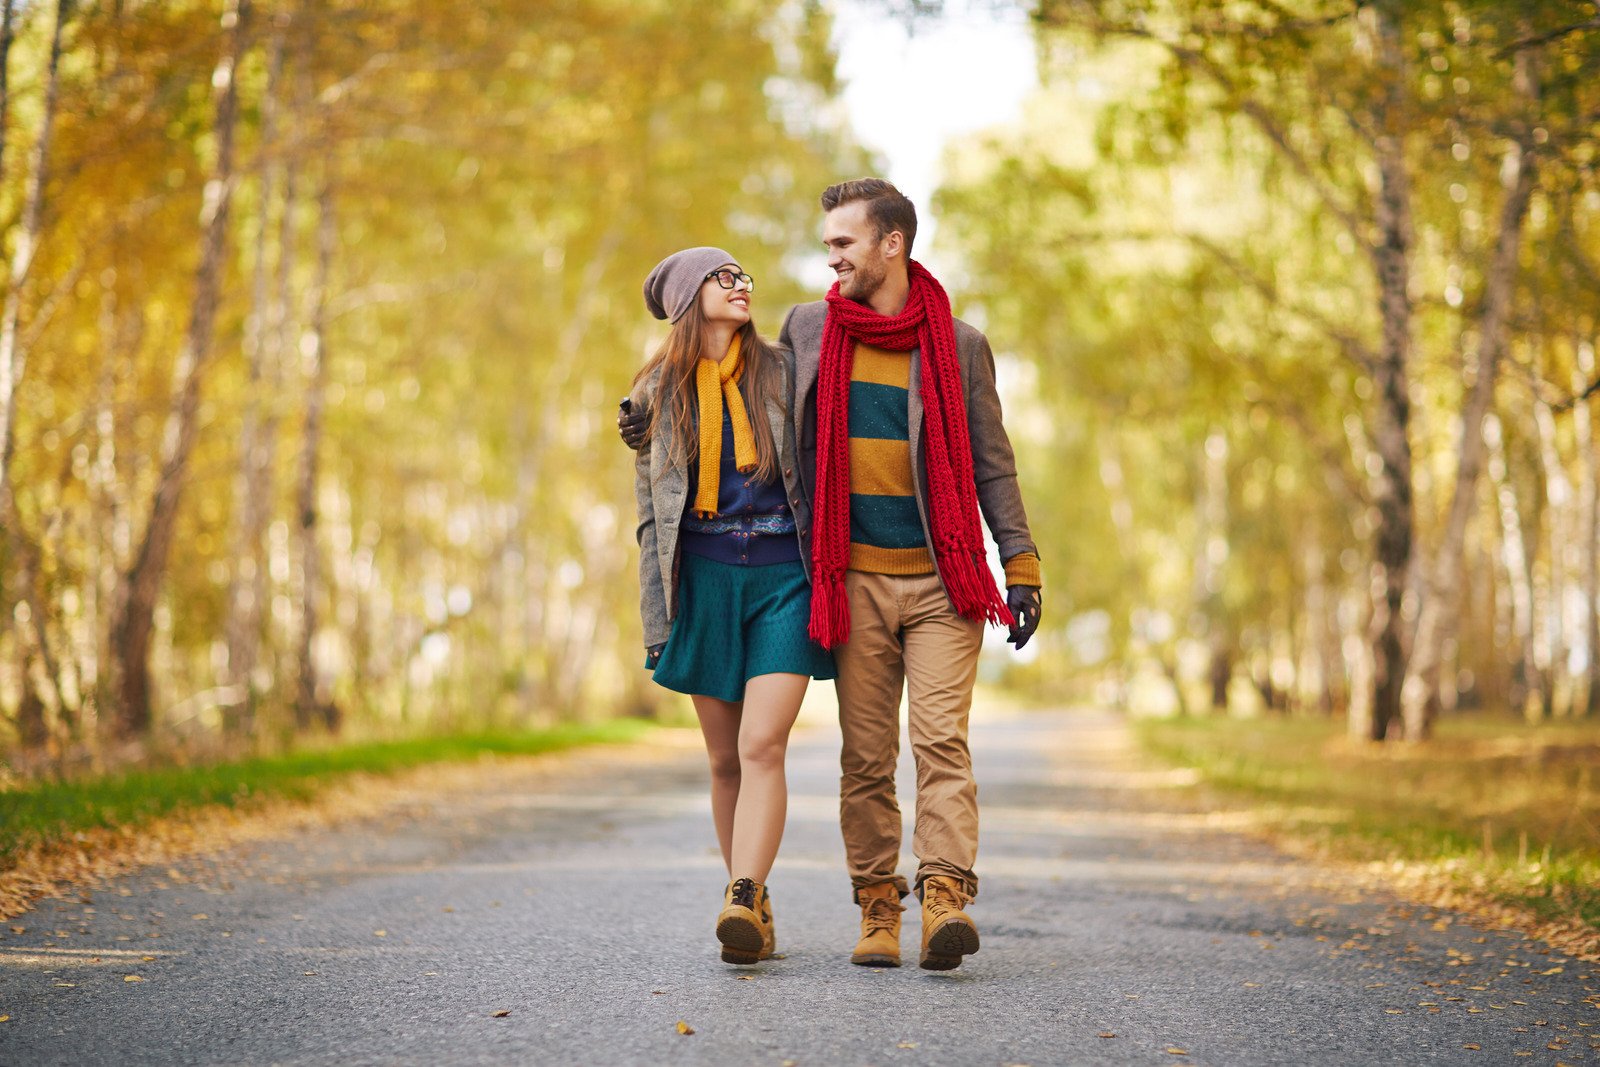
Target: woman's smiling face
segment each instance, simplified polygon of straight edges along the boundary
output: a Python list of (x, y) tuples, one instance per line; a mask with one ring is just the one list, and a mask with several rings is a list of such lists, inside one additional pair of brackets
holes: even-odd
[(738, 328), (751, 320), (750, 305), (753, 287), (747, 282), (738, 278), (733, 278), (732, 288), (724, 288), (716, 274), (731, 276), (741, 275), (741, 268), (736, 264), (730, 263), (722, 266), (703, 282), (699, 293), (700, 309), (708, 323), (728, 322)]

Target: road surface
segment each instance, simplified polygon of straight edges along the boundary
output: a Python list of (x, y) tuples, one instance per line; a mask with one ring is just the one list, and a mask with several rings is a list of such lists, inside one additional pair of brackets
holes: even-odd
[[(811, 726), (793, 739), (789, 833), (771, 880), (781, 958), (748, 970), (720, 964), (712, 929), (725, 878), (712, 838), (702, 750), (689, 732), (635, 749), (602, 749), (486, 770), (482, 790), (420, 801), (393, 815), (128, 876), (12, 919), (0, 936), (0, 1065), (333, 1064), (812, 1065), (1600, 1063), (1600, 967), (1571, 960), (1511, 931), (1474, 927), (1461, 917), (1358, 891), (1243, 834), (1243, 813), (1198, 808), (1185, 774), (1142, 767), (1115, 715), (1091, 711), (1007, 715), (979, 708), (972, 733), (982, 809), (981, 896), (972, 907), (983, 949), (953, 972), (857, 968), (847, 962), (857, 929), (836, 822), (837, 729)], [(919, 927), (910, 909), (902, 947), (914, 965)], [(899, 793), (913, 796), (907, 748)]]

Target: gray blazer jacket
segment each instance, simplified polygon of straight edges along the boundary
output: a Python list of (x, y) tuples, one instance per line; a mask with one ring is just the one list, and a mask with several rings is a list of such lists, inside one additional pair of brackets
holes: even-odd
[[(994, 356), (984, 334), (958, 318), (954, 321), (961, 383), (967, 402), (967, 421), (972, 450), (977, 501), (1003, 562), (1023, 552), (1036, 553), (1018, 484), (1014, 454), (1002, 420), (1002, 410), (995, 383)], [(795, 374), (794, 399), (790, 406), (805, 500), (814, 500), (816, 456), (816, 384), (820, 359), (820, 346), (827, 308), (825, 300), (795, 306), (786, 317), (778, 343), (793, 351)], [(913, 459), (916, 502), (928, 541), (932, 544), (926, 462), (920, 360), (913, 357), (910, 368), (909, 397), (909, 447)], [(801, 525), (803, 558), (810, 560), (809, 521)]]
[[(666, 425), (656, 426), (651, 439), (637, 452), (635, 488), (638, 522), (640, 606), (646, 648), (666, 641), (677, 613), (679, 556), (678, 539), (680, 522), (687, 503), (688, 471), (682, 464), (670, 464)], [(810, 521), (809, 497), (802, 492), (796, 460), (795, 440), (788, 414), (794, 381), (792, 354), (785, 348), (776, 348), (784, 369), (783, 403), (769, 399), (766, 412), (773, 439), (779, 449), (779, 461), (802, 548), (802, 560), (808, 560)], [(631, 397), (637, 409), (647, 410), (658, 385), (659, 375), (653, 375), (637, 387)]]

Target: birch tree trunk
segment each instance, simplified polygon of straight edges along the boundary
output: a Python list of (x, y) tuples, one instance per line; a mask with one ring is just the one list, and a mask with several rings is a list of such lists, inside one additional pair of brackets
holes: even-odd
[(1402, 607), (1412, 557), (1414, 520), (1408, 372), (1411, 348), (1413, 311), (1409, 290), (1412, 231), (1410, 179), (1403, 142), (1406, 73), (1397, 20), (1388, 3), (1373, 7), (1379, 58), (1387, 88), (1377, 114), (1378, 135), (1373, 139), (1379, 177), (1375, 208), (1379, 237), (1371, 251), (1380, 295), (1382, 338), (1374, 369), (1373, 449), (1381, 460), (1373, 502), (1379, 517), (1374, 538), (1373, 612), (1369, 636), (1373, 671), (1369, 725), (1371, 739), (1383, 740), (1401, 709), (1400, 696), (1405, 669), (1405, 653), (1402, 638)]
[[(239, 468), (236, 476), (232, 561), (225, 630), (229, 662), (222, 682), (233, 691), (226, 726), (241, 737), (251, 734), (259, 695), (254, 680), (260, 641), (261, 616), (266, 597), (266, 567), (261, 547), (270, 513), (276, 412), (282, 398), (273, 386), (278, 382), (282, 340), (281, 303), (272, 295), (268, 267), (268, 238), (280, 164), (275, 161), (278, 91), (282, 81), (285, 45), (281, 27), (274, 36), (261, 110), (261, 158), (258, 169), (260, 217), (255, 239), (251, 307), (245, 326), (244, 347), (248, 382), (240, 435)], [(286, 267), (291, 251), (286, 239), (293, 208), (285, 182), (285, 195), (279, 203), (284, 223), (278, 247), (279, 267)]]
[(304, 430), (297, 482), (297, 545), (301, 580), (300, 597), (301, 614), (297, 647), (296, 725), (303, 730), (316, 722), (332, 732), (339, 728), (338, 711), (321, 688), (315, 658), (314, 641), (318, 625), (318, 599), (321, 594), (320, 562), (317, 545), (317, 482), (327, 376), (326, 316), (328, 285), (335, 238), (333, 194), (326, 180), (318, 196), (317, 263), (310, 303), (310, 325), (301, 347), (307, 381)]
[(14, 0), (0, 0), (0, 184), (4, 179), (4, 149), (9, 127), (10, 105), (9, 56), (14, 39)]
[(149, 657), (156, 603), (165, 571), (198, 427), (201, 387), (213, 353), (213, 333), (222, 282), (223, 260), (232, 197), (234, 141), (238, 93), (235, 72), (245, 50), (251, 0), (227, 0), (221, 22), (227, 40), (212, 77), (217, 155), (205, 189), (200, 217), (201, 253), (195, 276), (195, 293), (186, 337), (175, 367), (176, 392), (163, 435), (161, 468), (144, 534), (123, 583), (112, 619), (110, 645), (117, 705), (112, 726), (117, 738), (128, 741), (146, 733), (151, 722)]
[(1573, 488), (1557, 448), (1554, 416), (1549, 403), (1534, 395), (1535, 418), (1548, 514), (1548, 568), (1543, 591), (1535, 584), (1535, 602), (1540, 620), (1538, 653), (1545, 680), (1542, 695), (1544, 716), (1566, 715), (1570, 707), (1572, 685), (1566, 670), (1570, 641), (1565, 620), (1569, 576), (1568, 549), (1572, 546)]
[(1531, 575), (1531, 558), (1528, 541), (1524, 534), (1521, 512), (1506, 460), (1502, 427), (1498, 416), (1489, 411), (1483, 424), (1489, 472), (1500, 522), (1503, 557), (1509, 588), (1513, 637), (1517, 641), (1521, 673), (1521, 687), (1513, 685), (1512, 698), (1519, 711), (1526, 711), (1529, 701), (1543, 688), (1535, 652), (1535, 622)]
[[(1526, 121), (1512, 145), (1501, 176), (1505, 192), (1494, 251), (1485, 281), (1482, 311), (1478, 323), (1478, 348), (1475, 372), (1461, 413), (1457, 474), (1446, 523), (1427, 582), (1403, 696), (1406, 739), (1419, 742), (1429, 736), (1438, 713), (1440, 674), (1444, 647), (1456, 633), (1460, 603), (1460, 571), (1466, 526), (1477, 502), (1476, 484), (1484, 462), (1484, 418), (1490, 409), (1499, 365), (1508, 343), (1511, 305), (1515, 290), (1524, 224), (1536, 177), (1532, 121)], [(1538, 92), (1526, 50), (1518, 55), (1517, 88), (1530, 105), (1538, 105)]]
[[(1597, 443), (1589, 400), (1579, 399), (1573, 408), (1574, 425), (1579, 457), (1579, 478), (1575, 526), (1580, 533), (1583, 613), (1582, 639), (1586, 655), (1586, 683), (1581, 705), (1575, 698), (1574, 707), (1582, 714), (1593, 715), (1600, 711), (1600, 544), (1600, 487), (1596, 453)], [(1580, 341), (1576, 346), (1577, 364), (1574, 374), (1574, 393), (1578, 395), (1595, 377), (1595, 348), (1588, 342)]]
[[(41, 117), (8, 274), (4, 303), (0, 307), (0, 527), (7, 531), (14, 555), (28, 551), (21, 543), (16, 520), (11, 471), (15, 445), (15, 422), (18, 391), (24, 376), (27, 352), (17, 343), (23, 293), (39, 243), (58, 95), (62, 31), (70, 12), (70, 0), (57, 0), (47, 69)], [(7, 68), (12, 37), (12, 3), (6, 0), (0, 29), (0, 72)], [(0, 104), (9, 112), (9, 88), (0, 93)], [(6, 133), (7, 116), (0, 119), (0, 144)], [(10, 620), (10, 609), (0, 610), (0, 620)], [(0, 621), (1, 633), (7, 623)]]

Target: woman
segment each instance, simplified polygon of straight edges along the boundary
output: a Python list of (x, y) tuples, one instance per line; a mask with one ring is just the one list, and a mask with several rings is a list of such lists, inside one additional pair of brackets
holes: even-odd
[(649, 413), (649, 436), (636, 461), (641, 600), (647, 665), (660, 685), (692, 696), (710, 758), (713, 820), (730, 879), (716, 929), (724, 962), (749, 965), (775, 952), (771, 898), (765, 884), (784, 829), (787, 797), (784, 766), (787, 739), (810, 678), (834, 678), (833, 658), (808, 638), (809, 588), (800, 553), (795, 506), (803, 507), (786, 412), (792, 374), (788, 355), (762, 341), (751, 322), (752, 280), (725, 250), (702, 247), (677, 252), (657, 265), (644, 283), (645, 300), (652, 314), (673, 324), (667, 339), (636, 377), (629, 403)]

